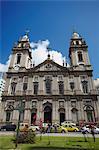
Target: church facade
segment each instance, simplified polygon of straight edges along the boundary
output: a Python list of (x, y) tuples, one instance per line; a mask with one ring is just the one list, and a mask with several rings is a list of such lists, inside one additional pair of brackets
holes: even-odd
[(59, 65), (50, 58), (50, 54), (48, 54), (48, 58), (40, 64), (36, 66), (32, 64), (32, 57), (30, 43), (28, 35), (23, 36), (12, 49), (11, 61), (5, 79), (6, 82), (5, 89), (2, 96), (2, 104), (1, 117), (0, 119), (2, 123), (8, 122), (17, 123), (19, 116), (19, 107), (20, 109), (20, 118), (21, 122), (25, 122), (31, 124), (39, 124), (40, 121), (53, 123), (57, 122), (60, 123), (66, 120), (70, 120), (76, 123), (83, 122), (99, 122), (99, 103), (97, 98), (98, 96), (93, 82), (92, 67), (90, 63), (88, 52), (88, 47), (84, 39), (80, 37), (78, 33), (74, 32), (71, 38), (70, 42), (69, 55), (70, 63), (69, 67), (63, 64), (63, 66)]

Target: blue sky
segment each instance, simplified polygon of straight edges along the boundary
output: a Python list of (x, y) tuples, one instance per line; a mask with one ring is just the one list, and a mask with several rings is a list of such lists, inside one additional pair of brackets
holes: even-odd
[(14, 43), (18, 40), (20, 36), (24, 35), (26, 29), (28, 28), (30, 31), (29, 35), (30, 39), (30, 41), (34, 42), (38, 42), (40, 40), (47, 40), (47, 38), (50, 42), (50, 45), (49, 45), (52, 49), (60, 51), (63, 55), (64, 56), (68, 57), (69, 45), (70, 39), (74, 30), (78, 32), (86, 41), (89, 47), (89, 54), (90, 60), (94, 70), (93, 74), (95, 79), (99, 77), (99, 2), (97, 1), (74, 1), (76, 0), (70, 1), (65, 1), (67, 0), (61, 1), (32, 1), (34, 0), (28, 1), (9, 1), (5, 0), (0, 2), (1, 3), (0, 16), (1, 20), (0, 31), (0, 42), (1, 40), (0, 49), (0, 63), (5, 65), (7, 61)]

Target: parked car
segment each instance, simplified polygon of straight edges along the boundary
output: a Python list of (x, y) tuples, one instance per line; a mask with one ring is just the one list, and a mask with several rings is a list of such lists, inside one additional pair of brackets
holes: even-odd
[[(81, 132), (85, 133), (83, 132), (87, 133), (91, 133), (91, 126), (89, 125), (85, 125), (87, 126), (83, 126), (81, 129)], [(95, 126), (93, 126), (93, 130), (95, 134), (99, 134), (99, 128)]]
[(51, 133), (56, 133), (54, 132), (61, 133), (67, 133), (68, 131), (66, 128), (57, 124), (56, 124), (52, 126), (51, 127)]
[(72, 131), (76, 132), (80, 130), (75, 126), (71, 125), (70, 125), (64, 125), (62, 126), (68, 130), (66, 131), (74, 132)]
[(81, 128), (81, 132), (84, 133), (90, 133), (91, 131), (89, 127), (90, 126), (84, 126)]
[(1, 126), (0, 130), (3, 131), (15, 131), (16, 127), (16, 125), (14, 124), (8, 124)]
[(94, 127), (94, 132), (95, 134), (99, 134), (99, 128), (95, 126)]
[[(50, 133), (64, 133), (68, 132), (67, 129), (62, 126), (61, 126), (57, 124), (53, 124), (53, 125), (49, 127), (48, 125), (46, 129), (45, 127), (45, 132)], [(49, 128), (50, 128), (50, 129), (49, 130)]]
[(33, 125), (32, 125), (27, 129), (30, 130), (31, 130), (35, 132), (35, 131), (39, 131), (40, 130), (39, 126)]
[(61, 123), (62, 126), (67, 125), (68, 125), (76, 126), (76, 124), (71, 121), (65, 121)]
[(29, 128), (28, 123), (20, 123), (19, 130), (22, 132), (28, 131), (28, 126)]

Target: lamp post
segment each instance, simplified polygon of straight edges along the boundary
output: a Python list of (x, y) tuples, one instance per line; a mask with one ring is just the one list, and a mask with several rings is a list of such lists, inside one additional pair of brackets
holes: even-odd
[(15, 146), (17, 149), (18, 142), (18, 138), (19, 132), (20, 122), (21, 114), (24, 109), (23, 105), (22, 104), (22, 98), (20, 98), (20, 100), (18, 108), (15, 109), (19, 111), (19, 115), (17, 128), (16, 133), (16, 141)]

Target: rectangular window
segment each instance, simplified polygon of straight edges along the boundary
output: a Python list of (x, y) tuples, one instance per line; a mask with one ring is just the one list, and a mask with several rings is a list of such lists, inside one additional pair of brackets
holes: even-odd
[(59, 94), (64, 94), (64, 85), (62, 81), (60, 81), (59, 84)]
[(63, 109), (64, 105), (64, 101), (59, 101), (59, 107), (62, 107)]
[(48, 79), (45, 81), (46, 91), (47, 94), (51, 94), (51, 81), (52, 80)]
[(34, 82), (33, 85), (34, 83), (34, 94), (38, 94), (38, 82)]
[(27, 83), (23, 83), (23, 91), (26, 91), (27, 89)]
[(24, 76), (24, 82), (27, 83), (28, 81), (28, 76)]
[(75, 108), (76, 106), (76, 101), (71, 101), (71, 106)]
[(58, 75), (58, 81), (63, 81), (63, 75)]
[(36, 108), (37, 106), (37, 102), (36, 101), (32, 101), (32, 108)]
[(88, 82), (86, 81), (82, 81), (82, 88), (84, 93), (88, 93)]
[(73, 92), (74, 88), (74, 82), (70, 82), (70, 88)]
[(6, 121), (10, 121), (11, 112), (10, 111), (6, 111)]
[(20, 64), (21, 56), (21, 54), (17, 54), (17, 64)]

